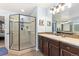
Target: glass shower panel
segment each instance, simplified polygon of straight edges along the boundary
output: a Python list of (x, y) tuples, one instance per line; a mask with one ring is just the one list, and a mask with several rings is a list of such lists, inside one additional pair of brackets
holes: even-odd
[(30, 18), (31, 21), (30, 26), (30, 39), (32, 46), (35, 46), (35, 34), (36, 36), (35, 31), (35, 18), (31, 17)]
[(10, 18), (10, 46), (9, 44), (10, 49), (17, 50), (21, 50), (33, 47), (35, 47), (35, 18), (34, 17), (22, 15), (18, 14), (19, 15), (11, 15)]
[(34, 19), (32, 20), (33, 17), (30, 17), (21, 15), (20, 18), (20, 48), (21, 50), (24, 49), (32, 47), (36, 46), (35, 45), (35, 23)]
[(19, 38), (18, 35), (19, 37), (19, 30), (18, 32), (19, 28), (19, 15), (13, 15), (11, 16), (10, 17), (10, 49), (19, 50), (19, 44), (18, 46), (19, 42), (18, 43), (19, 39), (18, 41)]

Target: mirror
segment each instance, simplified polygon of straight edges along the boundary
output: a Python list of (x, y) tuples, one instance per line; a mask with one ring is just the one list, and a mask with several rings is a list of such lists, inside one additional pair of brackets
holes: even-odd
[(79, 17), (75, 17), (70, 19), (69, 19), (66, 21), (57, 21), (56, 25), (57, 23), (57, 32), (61, 32), (72, 33), (78, 34), (79, 32)]

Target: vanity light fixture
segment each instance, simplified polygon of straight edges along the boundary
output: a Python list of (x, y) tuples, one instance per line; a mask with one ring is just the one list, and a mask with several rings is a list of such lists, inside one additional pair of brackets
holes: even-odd
[(54, 13), (54, 8), (50, 8), (50, 13)]
[(53, 10), (54, 8), (53, 13), (54, 15), (56, 12), (56, 8), (54, 6)]
[(57, 6), (56, 7), (56, 13), (59, 13), (60, 11), (59, 5)]
[(62, 10), (60, 11), (64, 11), (65, 7), (65, 3), (61, 3), (60, 9)]
[(51, 13), (55, 14), (56, 12), (56, 8), (54, 7), (52, 8), (50, 8), (50, 13)]
[(53, 11), (51, 10), (48, 11), (51, 13), (53, 13)]
[(61, 11), (64, 11), (65, 7), (66, 6), (61, 6)]
[(65, 7), (65, 5), (64, 7), (65, 3), (61, 3), (57, 4), (57, 6), (54, 6), (54, 7), (50, 9), (50, 13), (51, 13), (55, 14), (61, 12), (59, 11), (64, 11)]
[(53, 11), (53, 14), (55, 14), (55, 11)]

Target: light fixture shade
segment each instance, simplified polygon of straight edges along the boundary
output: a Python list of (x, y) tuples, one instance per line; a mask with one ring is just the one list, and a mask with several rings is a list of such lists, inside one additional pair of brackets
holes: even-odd
[(54, 8), (53, 13), (54, 15), (56, 12), (56, 8)]
[(65, 7), (65, 3), (59, 3), (58, 5), (53, 7), (53, 8), (50, 9), (50, 13), (51, 13), (55, 14), (60, 12), (63, 11), (64, 11)]
[(53, 14), (55, 14), (55, 11), (53, 11)]
[(56, 8), (56, 13), (59, 13), (61, 9), (61, 4), (59, 4)]
[(51, 13), (53, 13), (53, 11), (51, 10), (48, 11)]
[(56, 10), (55, 8), (51, 8), (50, 11), (50, 13), (55, 14)]
[(66, 6), (61, 6), (61, 11), (64, 11), (65, 7)]
[(56, 10), (56, 13), (59, 13), (60, 9), (58, 7)]

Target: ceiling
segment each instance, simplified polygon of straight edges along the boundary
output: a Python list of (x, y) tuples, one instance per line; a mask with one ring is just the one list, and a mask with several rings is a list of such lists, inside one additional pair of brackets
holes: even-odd
[[(54, 4), (50, 3), (38, 3), (40, 4), (34, 3), (0, 3), (0, 9), (3, 10), (14, 12), (25, 14), (30, 14), (35, 7), (41, 7), (48, 8), (53, 6), (54, 5), (56, 4), (52, 3)], [(23, 11), (25, 12), (21, 12), (20, 8), (21, 9), (25, 10)]]

